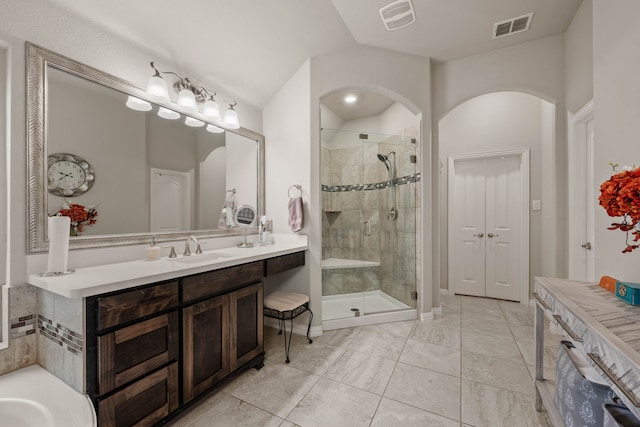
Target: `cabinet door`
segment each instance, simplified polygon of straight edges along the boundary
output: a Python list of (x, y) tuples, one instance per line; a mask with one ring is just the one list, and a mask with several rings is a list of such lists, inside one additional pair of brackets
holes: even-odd
[(230, 366), (231, 372), (249, 361), (263, 352), (263, 283), (258, 283), (233, 292), (229, 294), (230, 298)]
[(185, 403), (189, 401), (225, 377), (229, 372), (229, 295), (223, 295), (183, 308), (183, 394)]
[(98, 386), (99, 394), (102, 395), (144, 375), (165, 364), (177, 360), (179, 347), (178, 334), (178, 312), (174, 311), (117, 330), (98, 338)]
[(172, 412), (178, 407), (178, 362), (174, 363), (159, 370), (128, 386), (109, 397), (99, 402), (99, 427), (144, 426), (153, 426)]

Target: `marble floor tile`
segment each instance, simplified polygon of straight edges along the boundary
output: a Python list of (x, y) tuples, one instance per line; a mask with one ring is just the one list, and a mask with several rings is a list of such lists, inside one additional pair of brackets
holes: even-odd
[(487, 320), (479, 320), (476, 318), (462, 318), (462, 328), (460, 329), (470, 332), (507, 338), (514, 338), (508, 324), (506, 322)]
[(402, 337), (407, 338), (411, 331), (416, 321), (412, 320), (410, 321), (406, 321), (389, 323), (363, 326), (363, 329), (378, 332), (390, 334)]
[(498, 387), (503, 388), (526, 395), (530, 395), (534, 392), (533, 382), (526, 366), (522, 360), (518, 361), (484, 355), (477, 353), (462, 351), (462, 378), (465, 379)]
[[(525, 326), (513, 324), (508, 324), (516, 341), (521, 342), (527, 342), (534, 343), (534, 328), (530, 326)], [(547, 322), (544, 333), (544, 346), (550, 346), (557, 347), (563, 339), (566, 339), (564, 335), (558, 335), (551, 332), (548, 326)]]
[(282, 422), (279, 427), (301, 427), (289, 421), (286, 420)]
[(454, 376), (460, 376), (460, 370), (461, 356), (460, 351), (451, 347), (446, 347), (409, 339), (407, 342), (401, 355), (399, 361), (406, 364), (419, 367), (424, 368)]
[[(335, 361), (339, 359), (346, 349), (342, 347), (337, 347), (319, 342), (314, 341), (311, 345), (307, 342), (303, 344), (292, 345), (289, 354), (290, 362), (289, 366), (318, 375), (324, 374)], [(283, 363), (286, 359), (284, 345), (279, 355)]]
[(320, 336), (313, 338), (314, 342), (319, 341), (331, 345), (339, 347), (348, 347), (348, 346), (357, 334), (359, 328), (346, 328), (344, 329), (340, 329), (324, 331)]
[(409, 337), (410, 339), (436, 345), (446, 346), (451, 348), (460, 349), (461, 337), (461, 333), (460, 329), (439, 326), (429, 322), (417, 322), (412, 332)]
[(284, 419), (319, 379), (318, 376), (281, 364), (271, 366), (265, 366), (260, 371), (251, 370), (237, 379), (235, 384), (229, 389), (229, 393), (233, 396)]
[[(535, 346), (533, 342), (517, 342), (517, 346), (518, 346), (521, 352), (524, 361), (528, 364), (535, 365)], [(551, 368), (555, 369), (557, 356), (559, 348), (549, 345), (544, 346), (543, 362), (543, 366), (547, 368)]]
[(271, 414), (234, 397), (223, 393), (219, 393), (206, 400), (206, 405), (201, 405), (207, 410), (199, 412), (198, 416), (191, 420), (188, 416), (177, 420), (170, 426), (175, 427), (219, 427), (236, 426), (241, 427), (253, 425), (257, 426), (274, 427), (280, 426), (283, 420)]
[(499, 308), (499, 300), (488, 298), (477, 297), (469, 296), (460, 296), (463, 310), (469, 307), (476, 307), (495, 308)]
[(509, 338), (499, 337), (471, 332), (467, 330), (462, 330), (461, 350), (466, 351), (473, 352), (486, 355), (499, 357), (519, 361), (523, 360), (519, 348), (513, 338)]
[(381, 398), (380, 396), (350, 386), (323, 378), (319, 380), (288, 416), (286, 419), (302, 427), (349, 426), (369, 426), (372, 420)]
[(459, 420), (460, 414), (460, 378), (401, 363), (398, 363), (385, 392), (384, 396), (397, 401), (429, 411), (448, 418)]
[(506, 322), (506, 320), (502, 310), (498, 307), (494, 308), (480, 307), (473, 306), (471, 307), (465, 307), (462, 313), (462, 319), (476, 319), (479, 321), (489, 320), (491, 321)]
[(460, 305), (462, 301), (462, 297), (458, 295), (454, 295), (442, 294), (440, 296), (440, 300), (442, 303), (451, 304), (456, 304)]
[(442, 326), (451, 328), (455, 328), (459, 329), (461, 325), (461, 316), (460, 312), (444, 312), (439, 315), (435, 315), (432, 320), (421, 322), (415, 322), (422, 324), (428, 323), (437, 326)]
[(382, 395), (392, 374), (395, 367), (395, 361), (351, 350), (346, 350), (344, 354), (334, 363), (323, 377), (347, 384), (357, 388), (377, 394)]
[(534, 312), (529, 312), (507, 311), (503, 310), (504, 317), (508, 323), (513, 324), (531, 327), (535, 326), (534, 325)]
[(415, 427), (459, 427), (459, 422), (392, 400), (387, 398), (383, 398), (374, 417), (371, 427), (387, 427), (392, 426)]
[(528, 406), (532, 405), (532, 402), (526, 399), (524, 395), (500, 388), (474, 382), (462, 379), (462, 422), (474, 426), (509, 427), (528, 427)]
[(388, 334), (364, 329), (360, 329), (358, 333), (348, 347), (349, 349), (393, 360), (397, 360), (407, 339), (396, 335)]
[(518, 312), (533, 313), (535, 307), (524, 304), (518, 302), (506, 301), (499, 301), (498, 304), (503, 311)]

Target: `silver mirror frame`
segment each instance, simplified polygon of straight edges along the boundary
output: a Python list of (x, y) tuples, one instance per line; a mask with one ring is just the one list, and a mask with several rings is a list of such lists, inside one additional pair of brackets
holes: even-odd
[[(147, 98), (145, 91), (129, 82), (26, 41), (26, 64), (27, 82), (26, 86), (27, 106), (27, 164), (28, 180), (27, 184), (28, 198), (27, 204), (28, 226), (28, 254), (48, 252), (48, 243), (46, 226), (47, 206), (46, 168), (47, 162), (47, 102), (45, 97), (47, 92), (47, 67), (51, 66), (77, 76), (176, 111), (182, 114), (210, 123), (205, 117), (198, 113), (192, 114), (186, 113), (174, 104), (153, 102)], [(195, 235), (199, 238), (220, 237), (244, 234), (244, 231), (236, 229), (214, 229), (212, 230), (187, 230), (182, 232), (115, 234), (111, 235), (74, 237), (69, 243), (69, 249), (81, 249), (143, 244), (147, 244), (153, 233), (159, 242), (183, 239), (190, 235)], [(234, 130), (224, 130), (255, 140), (258, 146), (258, 184), (257, 205), (259, 215), (265, 212), (265, 197), (264, 136), (244, 128)]]

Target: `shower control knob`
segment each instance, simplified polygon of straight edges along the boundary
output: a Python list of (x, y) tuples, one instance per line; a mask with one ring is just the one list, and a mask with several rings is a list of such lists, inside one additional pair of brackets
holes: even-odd
[(474, 234), (472, 235), (480, 238), (484, 237), (484, 233), (479, 233), (478, 234)]

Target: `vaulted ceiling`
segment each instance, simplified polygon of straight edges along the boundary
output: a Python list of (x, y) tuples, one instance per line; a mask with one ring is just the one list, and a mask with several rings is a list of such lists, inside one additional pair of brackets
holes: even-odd
[[(564, 32), (582, 0), (413, 0), (416, 22), (405, 28), (391, 32), (385, 29), (377, 10), (392, 0), (191, 0), (187, 1), (163, 0), (120, 0), (98, 1), (76, 0), (51, 0), (72, 14), (77, 14), (113, 32), (130, 41), (171, 60), (185, 69), (196, 71), (191, 77), (221, 88), (261, 108), (308, 58), (360, 44), (375, 46), (427, 57), (437, 61), (446, 61), (505, 47)], [(531, 12), (535, 13), (529, 31), (494, 40), (492, 34), (494, 23)], [(140, 58), (141, 67), (146, 66), (148, 58)]]

